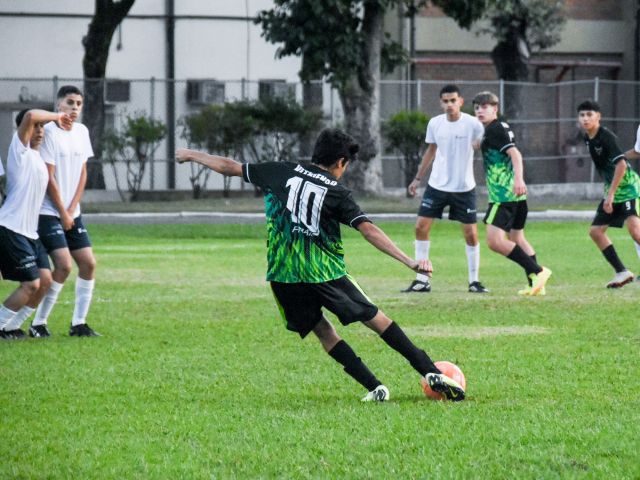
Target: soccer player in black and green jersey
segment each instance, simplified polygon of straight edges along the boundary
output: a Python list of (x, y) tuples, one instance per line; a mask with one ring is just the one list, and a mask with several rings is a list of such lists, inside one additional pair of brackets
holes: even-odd
[(355, 202), (350, 191), (338, 182), (350, 162), (355, 160), (358, 146), (352, 137), (337, 129), (326, 129), (321, 132), (316, 142), (311, 163), (272, 162), (256, 164), (242, 164), (231, 159), (186, 149), (177, 149), (176, 156), (178, 162), (193, 161), (229, 176), (239, 176), (261, 188), (264, 194), (268, 236), (268, 264), (267, 277), (288, 329), (297, 333), (303, 338), (313, 331), (329, 355), (344, 367), (345, 371), (369, 391), (362, 401), (385, 401), (389, 399), (389, 391), (338, 334), (322, 312), (322, 307), (334, 313), (344, 325), (359, 321), (380, 335), (387, 344), (404, 356), (421, 376), (421, 381), (452, 400), (464, 400), (465, 391), (457, 382), (442, 374), (425, 352), (414, 345), (401, 328), (373, 304), (346, 271), (340, 231), (340, 223), (355, 228), (373, 245), (413, 270), (431, 274), (432, 269), (429, 260), (415, 261), (398, 248), (383, 231), (372, 223)]
[(590, 235), (606, 259), (615, 270), (615, 276), (605, 287), (610, 288), (619, 288), (634, 280), (634, 276), (623, 264), (606, 232), (608, 226), (621, 228), (626, 220), (629, 233), (636, 243), (640, 243), (640, 177), (630, 166), (618, 143), (617, 138), (611, 131), (600, 125), (601, 113), (599, 103), (587, 99), (577, 107), (579, 123), (585, 134), (584, 139), (596, 168), (604, 180), (604, 198), (600, 203), (590, 229)]
[(485, 91), (477, 94), (474, 98), (473, 103), (476, 116), (486, 129), (481, 146), (489, 199), (488, 209), (484, 221), (487, 226), (487, 243), (492, 250), (519, 264), (524, 270), (530, 285), (517, 293), (524, 295), (544, 295), (546, 283), (551, 275), (551, 270), (538, 264), (534, 250), (524, 236), (524, 228), (528, 212), (526, 197), (526, 187), (523, 176), (523, 162), (521, 153), (516, 146), (513, 133), (508, 124), (497, 119), (499, 100), (495, 94)]

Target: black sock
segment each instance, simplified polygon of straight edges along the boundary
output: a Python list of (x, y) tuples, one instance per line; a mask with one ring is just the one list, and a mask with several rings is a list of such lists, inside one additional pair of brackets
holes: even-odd
[(352, 377), (369, 391), (373, 390), (382, 384), (355, 353), (351, 347), (343, 340), (340, 340), (328, 353), (330, 356), (344, 367), (344, 371)]
[[(532, 272), (525, 272), (529, 286), (532, 287), (532, 280), (530, 276), (530, 273)], [(531, 254), (530, 257), (533, 261), (533, 262), (537, 264), (537, 258), (535, 252), (532, 256)]]
[(381, 335), (381, 338), (392, 348), (406, 358), (414, 369), (422, 376), (428, 373), (442, 373), (434, 364), (429, 356), (425, 352), (414, 345), (397, 323), (393, 322)]
[(537, 274), (541, 272), (542, 268), (529, 256), (522, 249), (517, 243), (507, 257), (509, 259), (513, 261), (522, 267), (527, 275), (532, 273)]
[(613, 244), (611, 244), (606, 248), (601, 251), (607, 261), (611, 264), (611, 266), (615, 269), (616, 273), (619, 273), (626, 270), (625, 266), (623, 264), (619, 258)]

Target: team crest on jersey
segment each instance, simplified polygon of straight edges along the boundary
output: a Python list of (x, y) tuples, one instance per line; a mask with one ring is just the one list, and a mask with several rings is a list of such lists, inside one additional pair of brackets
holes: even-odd
[(603, 151), (603, 147), (594, 147), (594, 149), (597, 155), (601, 155)]

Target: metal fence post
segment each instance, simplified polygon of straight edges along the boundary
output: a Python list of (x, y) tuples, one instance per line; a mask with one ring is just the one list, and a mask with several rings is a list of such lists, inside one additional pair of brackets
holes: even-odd
[(594, 82), (594, 99), (596, 102), (599, 101), (599, 91), (600, 81), (599, 77), (595, 77)]
[(57, 94), (58, 88), (59, 78), (56, 74), (53, 78), (53, 92), (52, 99), (53, 97), (54, 109), (57, 99)]
[(500, 78), (499, 83), (499, 96), (500, 108), (502, 112), (504, 112), (506, 108), (506, 104), (504, 94), (504, 80)]
[(416, 100), (417, 104), (416, 106), (416, 110), (421, 110), (421, 79), (416, 80)]
[[(154, 120), (155, 114), (155, 77), (152, 76), (150, 80), (150, 109), (149, 107), (150, 114), (150, 118)], [(152, 151), (150, 159), (150, 190), (154, 191), (155, 181), (155, 170), (154, 166), (155, 162), (155, 151)]]

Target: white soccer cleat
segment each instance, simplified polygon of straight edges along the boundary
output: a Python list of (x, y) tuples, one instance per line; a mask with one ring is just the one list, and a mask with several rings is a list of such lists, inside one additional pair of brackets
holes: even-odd
[(606, 288), (620, 288), (634, 280), (634, 274), (628, 270), (624, 270), (624, 271), (616, 273), (614, 277), (611, 281), (607, 283)]
[(377, 388), (369, 392), (368, 392), (366, 396), (362, 398), (362, 402), (384, 402), (389, 400), (390, 396), (389, 391), (387, 387), (383, 385), (379, 385)]

